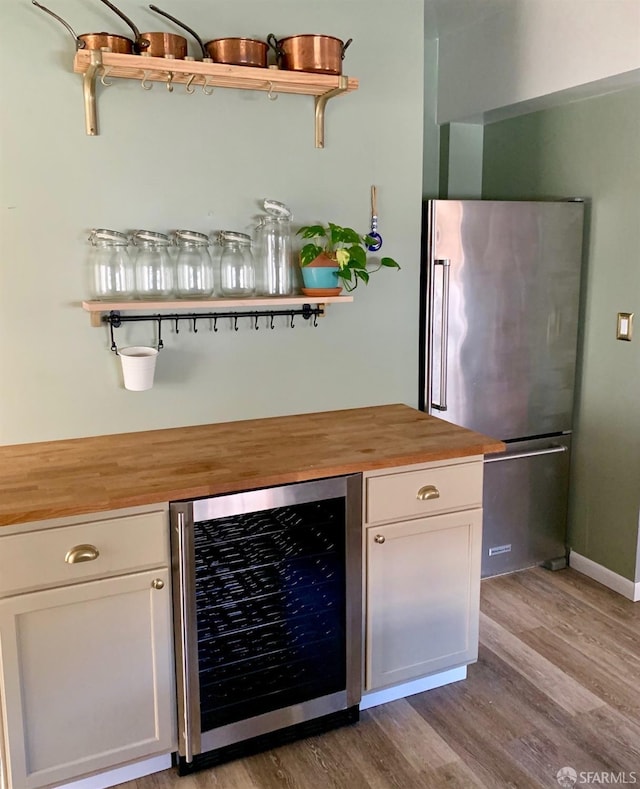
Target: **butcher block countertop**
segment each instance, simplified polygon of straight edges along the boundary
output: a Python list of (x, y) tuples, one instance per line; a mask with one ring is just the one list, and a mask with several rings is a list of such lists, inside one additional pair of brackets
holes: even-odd
[(399, 404), (298, 415), (0, 447), (0, 526), (204, 496), (384, 468), (472, 456), (505, 450), (502, 442), (451, 424), (404, 405)]

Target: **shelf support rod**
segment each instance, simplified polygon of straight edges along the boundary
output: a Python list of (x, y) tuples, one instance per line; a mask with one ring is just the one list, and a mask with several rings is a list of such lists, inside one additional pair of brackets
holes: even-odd
[(100, 50), (90, 50), (90, 62), (83, 76), (83, 87), (86, 135), (95, 136), (98, 134), (97, 125), (96, 100), (96, 79), (98, 70), (102, 68), (102, 54)]
[(330, 90), (319, 96), (315, 96), (315, 147), (320, 149), (324, 148), (324, 130), (325, 110), (327, 102), (332, 98), (348, 91), (348, 76), (341, 75), (339, 78), (339, 86)]

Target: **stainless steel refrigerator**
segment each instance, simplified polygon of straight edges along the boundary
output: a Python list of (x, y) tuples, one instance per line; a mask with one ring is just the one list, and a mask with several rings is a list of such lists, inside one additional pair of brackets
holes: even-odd
[(451, 422), (506, 441), (507, 452), (485, 458), (484, 513), (482, 576), (486, 577), (544, 563), (552, 567), (565, 566), (569, 464), (575, 379), (584, 204), (579, 201), (528, 202), (465, 200), (433, 200), (424, 203), (420, 325), (420, 408)]

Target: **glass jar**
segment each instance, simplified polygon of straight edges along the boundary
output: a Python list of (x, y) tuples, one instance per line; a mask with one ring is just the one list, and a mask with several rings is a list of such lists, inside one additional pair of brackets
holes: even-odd
[(174, 242), (177, 247), (176, 268), (176, 286), (175, 290), (177, 298), (205, 298), (212, 295), (214, 288), (214, 273), (213, 264), (209, 252), (209, 239), (207, 235), (198, 232), (185, 230), (177, 230), (174, 234)]
[(292, 215), (289, 209), (283, 204), (273, 200), (265, 200), (263, 204), (266, 215), (261, 217), (255, 231), (255, 250), (257, 285), (258, 292), (263, 295), (280, 296), (290, 295), (293, 288), (292, 261), (292, 247), (290, 223)]
[(128, 239), (126, 235), (117, 231), (102, 229), (92, 229), (88, 240), (91, 246), (87, 259), (86, 274), (86, 285), (89, 298), (93, 300), (101, 300), (128, 299), (134, 296), (134, 271), (132, 262), (128, 252)]
[(174, 290), (174, 265), (169, 253), (170, 240), (167, 235), (145, 230), (137, 230), (133, 235), (132, 239), (137, 251), (135, 259), (135, 287), (137, 296), (141, 299), (162, 299), (170, 297)]
[(220, 231), (218, 238), (222, 251), (220, 261), (220, 287), (221, 295), (227, 297), (247, 297), (255, 295), (255, 271), (253, 258), (251, 250), (251, 239), (249, 235), (233, 231)]

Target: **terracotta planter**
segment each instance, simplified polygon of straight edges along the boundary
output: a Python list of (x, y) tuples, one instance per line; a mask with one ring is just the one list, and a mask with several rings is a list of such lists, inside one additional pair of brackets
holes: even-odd
[(342, 289), (342, 285), (341, 281), (337, 276), (338, 266), (334, 260), (323, 253), (306, 266), (301, 266), (301, 270), (303, 279), (303, 286), (302, 290), (305, 295), (313, 295), (322, 296), (339, 295)]

